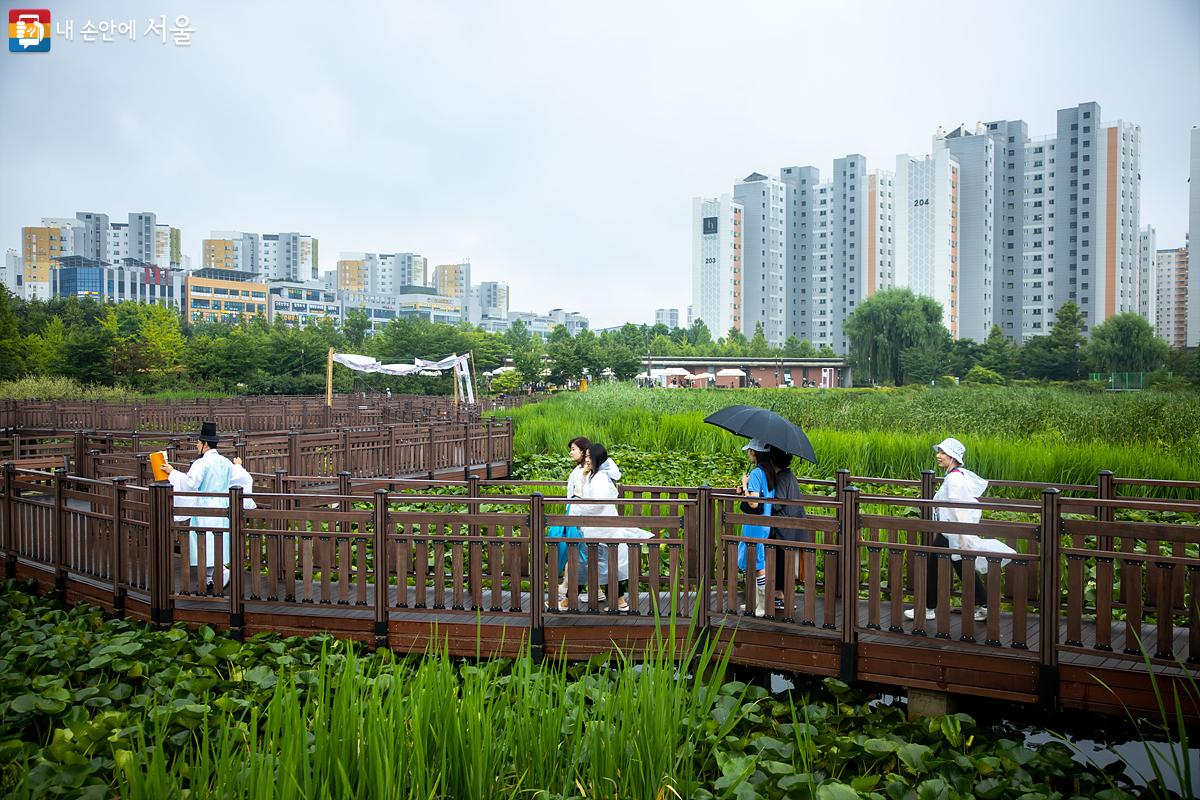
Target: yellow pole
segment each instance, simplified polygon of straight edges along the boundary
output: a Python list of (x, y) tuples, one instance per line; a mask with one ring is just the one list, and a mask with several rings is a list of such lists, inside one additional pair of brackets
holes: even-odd
[(332, 387), (333, 363), (334, 347), (329, 347), (327, 358), (326, 391), (326, 403), (327, 407), (332, 407)]

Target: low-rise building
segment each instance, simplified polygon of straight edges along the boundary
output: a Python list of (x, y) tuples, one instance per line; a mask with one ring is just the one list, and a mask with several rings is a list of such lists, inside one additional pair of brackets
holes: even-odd
[(179, 310), (183, 303), (185, 273), (179, 269), (160, 267), (132, 258), (122, 258), (113, 264), (77, 255), (56, 258), (54, 267), (50, 273), (51, 296), (90, 299), (104, 303), (135, 302), (159, 305)]
[(205, 268), (188, 274), (184, 283), (184, 317), (187, 322), (239, 321), (249, 319), (259, 315), (266, 317), (268, 313), (267, 301), (268, 285), (257, 280), (258, 276), (238, 271), (214, 268)]
[(268, 283), (268, 319), (272, 322), (279, 318), (292, 325), (303, 326), (318, 319), (330, 319), (336, 323), (340, 323), (342, 319), (341, 306), (336, 292), (325, 288), (321, 281), (313, 281), (301, 283), (284, 281)]

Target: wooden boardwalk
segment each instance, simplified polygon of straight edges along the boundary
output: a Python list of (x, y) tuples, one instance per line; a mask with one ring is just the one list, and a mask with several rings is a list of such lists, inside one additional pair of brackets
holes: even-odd
[[(0, 497), (0, 550), (6, 575), (35, 579), (40, 589), (156, 624), (211, 624), (241, 635), (326, 633), (406, 653), (443, 647), (460, 656), (516, 655), (526, 648), (537, 657), (579, 659), (619, 651), (635, 658), (657, 642), (707, 640), (729, 647), (732, 663), (883, 685), (1109, 712), (1157, 715), (1152, 673), (1169, 704), (1177, 686), (1190, 719), (1200, 721), (1200, 708), (1187, 683), (1200, 659), (1200, 525), (1122, 519), (1165, 511), (1199, 513), (1199, 484), (1143, 482), (1175, 497), (1121, 497), (1140, 484), (1103, 475), (1096, 486), (1039, 487), (1012, 483), (1008, 489), (1034, 489), (1036, 499), (998, 498), (979, 504), (985, 520), (974, 526), (932, 520), (933, 475), (914, 482), (839, 474), (835, 481), (807, 481), (805, 497), (775, 504), (803, 506), (806, 517), (772, 517), (776, 526), (806, 531), (808, 541), (743, 539), (740, 526), (762, 520), (742, 513), (737, 496), (706, 488), (621, 486), (616, 516), (567, 517), (560, 486), (486, 478), (478, 463), (459, 466), (464, 479), (256, 474), (255, 509), (245, 509), (240, 488), (220, 496), (226, 507), (194, 510), (195, 495), (173, 495), (168, 485), (4, 466)], [(1017, 552), (982, 556), (989, 568), (975, 589), (976, 553), (932, 546), (935, 534), (966, 532), (1003, 540)], [(738, 548), (764, 546), (768, 597), (781, 596), (784, 608), (754, 617), (754, 581), (737, 568)], [(631, 614), (591, 598), (619, 595), (616, 575), (601, 583), (598, 563), (616, 559), (620, 547), (629, 546)], [(235, 569), (210, 590), (188, 555), (202, 564), (227, 549)], [(929, 592), (938, 604), (937, 619), (906, 620), (901, 613)], [(865, 495), (862, 489), (889, 485), (913, 490), (921, 496)], [(580, 587), (567, 598), (570, 611), (559, 611), (559, 574)], [(562, 541), (552, 537), (558, 525), (578, 525), (585, 538)], [(954, 574), (954, 555), (964, 555), (962, 580)], [(214, 536), (191, 526), (201, 513)], [(977, 605), (987, 605), (987, 620), (972, 619)]]

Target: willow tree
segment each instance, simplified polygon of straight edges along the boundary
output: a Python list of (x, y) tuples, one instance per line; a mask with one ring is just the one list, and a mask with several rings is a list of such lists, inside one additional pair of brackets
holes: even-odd
[(906, 381), (900, 353), (913, 348), (933, 348), (948, 339), (948, 333), (942, 322), (942, 305), (931, 298), (916, 295), (907, 287), (880, 291), (859, 305), (844, 323), (844, 331), (850, 344), (850, 353), (856, 369), (864, 371), (871, 381), (882, 380), (901, 385)]

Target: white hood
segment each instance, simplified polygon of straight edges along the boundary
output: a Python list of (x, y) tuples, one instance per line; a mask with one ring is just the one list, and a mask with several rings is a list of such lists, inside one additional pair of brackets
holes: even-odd
[(607, 474), (614, 484), (620, 480), (622, 474), (619, 468), (615, 463), (612, 458), (607, 458), (597, 472)]
[(964, 485), (969, 495), (973, 498), (978, 498), (982, 496), (989, 485), (988, 481), (975, 473), (965, 468), (959, 467), (957, 471), (960, 474), (966, 479)]

